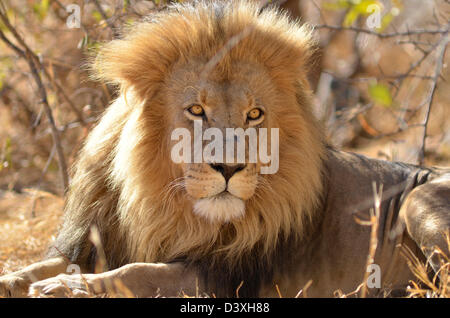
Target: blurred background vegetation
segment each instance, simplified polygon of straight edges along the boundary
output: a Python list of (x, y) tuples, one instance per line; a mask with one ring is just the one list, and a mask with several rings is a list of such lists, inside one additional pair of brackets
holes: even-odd
[[(106, 0), (0, 0), (3, 18), (0, 22), (0, 30), (4, 38), (0, 40), (0, 268), (7, 272), (39, 258), (54, 231), (61, 208), (64, 182), (60, 172), (60, 160), (47, 110), (51, 110), (66, 166), (70, 167), (87, 134), (116, 94), (113, 87), (91, 81), (85, 66), (88, 54), (93, 53), (101, 43), (120, 36), (121, 28), (165, 7), (169, 1)], [(326, 125), (329, 142), (339, 148), (354, 151), (378, 158), (441, 166), (450, 166), (450, 110), (449, 55), (447, 51), (450, 9), (449, 0), (297, 0), (273, 1), (269, 5), (278, 5), (289, 11), (292, 17), (314, 25), (318, 48), (309, 78), (316, 95), (315, 103), (317, 115)], [(81, 19), (79, 27), (72, 28), (75, 11), (74, 4), (78, 7)], [(33, 64), (41, 81), (41, 88), (32, 71)], [(40, 88), (45, 90), (47, 101), (43, 100)], [(23, 52), (22, 56), (11, 44)]]

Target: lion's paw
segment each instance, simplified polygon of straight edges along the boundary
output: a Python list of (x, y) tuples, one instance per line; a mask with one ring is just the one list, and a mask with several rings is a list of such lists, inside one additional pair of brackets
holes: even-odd
[(10, 274), (12, 275), (7, 275), (0, 278), (0, 297), (15, 298), (26, 297), (29, 285), (29, 281), (21, 277)]
[(74, 275), (60, 274), (58, 276), (33, 283), (29, 288), (28, 292), (28, 296), (33, 297), (53, 297), (57, 298), (72, 297), (88, 297), (89, 293), (87, 289), (87, 282), (83, 279), (81, 275)]

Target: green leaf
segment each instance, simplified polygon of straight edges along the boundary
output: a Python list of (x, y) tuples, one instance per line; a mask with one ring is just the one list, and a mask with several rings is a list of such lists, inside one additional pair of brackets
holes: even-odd
[(338, 10), (350, 8), (351, 4), (351, 1), (349, 0), (338, 0), (340, 1), (330, 2), (328, 1), (323, 3), (322, 5), (323, 9), (336, 11)]
[(126, 12), (130, 4), (130, 1), (128, 0), (123, 0), (123, 13), (127, 13)]
[(378, 32), (381, 32), (385, 30), (389, 25), (392, 21), (394, 17), (395, 16), (391, 13), (387, 13), (389, 14), (384, 15), (382, 19), (381, 20), (381, 24), (380, 28), (377, 29)]
[[(7, 9), (6, 14), (7, 17), (10, 23), (10, 24), (15, 25), (17, 20), (21, 18), (21, 13), (19, 12), (17, 12), (12, 9)], [(6, 26), (1, 20), (0, 22), (0, 30), (4, 32), (5, 33), (9, 32), (9, 30)]]
[(44, 20), (44, 19), (47, 15), (50, 3), (50, 0), (41, 0), (40, 3), (37, 3), (33, 5), (33, 10), (37, 15), (40, 21)]
[(100, 12), (96, 10), (95, 9), (92, 13), (93, 18), (95, 19), (97, 23), (101, 21), (102, 21), (103, 18)]
[(100, 42), (94, 41), (95, 40), (91, 40), (89, 41), (88, 42), (86, 48), (91, 51), (98, 51), (100, 47)]
[(381, 26), (378, 31), (381, 32), (386, 29), (395, 17), (399, 15), (401, 11), (401, 7), (394, 7), (390, 10), (389, 14), (388, 12), (385, 16), (384, 15), (381, 21)]
[(0, 21), (0, 31), (4, 32), (5, 34), (8, 30), (9, 31), (3, 23), (4, 22)]
[(375, 5), (379, 7), (379, 8), (381, 12), (382, 6), (382, 5), (379, 1), (375, 0), (364, 0), (354, 5), (355, 10), (357, 10), (360, 14), (365, 16), (369, 15), (373, 13), (373, 11), (369, 10), (371, 5), (372, 6)]
[(78, 42), (77, 48), (80, 49), (82, 49), (86, 47), (88, 43), (89, 39), (88, 34), (85, 34), (82, 39)]
[(360, 12), (354, 7), (350, 9), (345, 16), (343, 23), (343, 27), (350, 27), (359, 16), (360, 14)]
[(386, 107), (390, 107), (392, 105), (393, 101), (392, 96), (388, 87), (382, 84), (375, 83), (369, 85), (369, 94), (373, 101)]

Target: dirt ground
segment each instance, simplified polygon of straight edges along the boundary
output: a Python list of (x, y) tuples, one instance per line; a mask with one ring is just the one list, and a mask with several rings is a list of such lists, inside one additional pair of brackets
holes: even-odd
[(0, 192), (0, 275), (6, 273), (17, 270), (34, 262), (41, 260), (44, 256), (49, 246), (55, 237), (62, 213), (62, 208), (63, 202), (62, 198), (49, 193), (35, 190), (27, 190), (20, 194), (12, 191), (4, 192)]

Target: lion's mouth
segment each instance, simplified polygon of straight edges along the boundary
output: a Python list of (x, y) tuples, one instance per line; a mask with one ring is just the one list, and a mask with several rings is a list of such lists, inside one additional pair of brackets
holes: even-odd
[(226, 190), (214, 196), (198, 199), (194, 204), (194, 213), (195, 213), (205, 218), (214, 223), (219, 222), (228, 222), (232, 220), (243, 216), (245, 212), (245, 201), (233, 195)]

